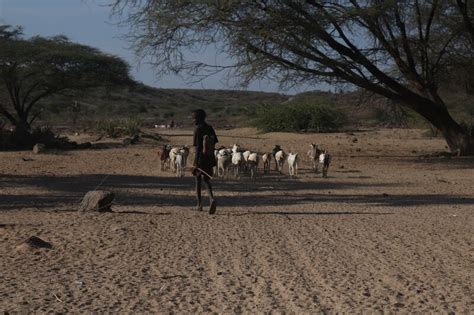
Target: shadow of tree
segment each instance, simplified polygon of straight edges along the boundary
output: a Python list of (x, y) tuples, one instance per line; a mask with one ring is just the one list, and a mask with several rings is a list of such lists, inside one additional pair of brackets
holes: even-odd
[(469, 169), (474, 170), (474, 156), (450, 157), (446, 157), (442, 156), (438, 157), (434, 156), (426, 157), (421, 156), (421, 157), (412, 158), (408, 158), (402, 159), (402, 162), (412, 164), (432, 167), (439, 169)]
[(233, 213), (225, 214), (228, 216), (239, 216), (262, 215), (271, 215), (294, 216), (322, 216), (343, 215), (389, 215), (394, 213), (388, 212), (353, 212), (349, 211), (333, 212), (300, 212), (278, 211), (247, 211), (249, 212)]
[[(0, 209), (6, 210), (33, 207), (40, 209), (59, 207), (76, 207), (86, 192), (90, 190), (99, 189), (109, 190), (117, 192), (115, 203), (119, 205), (130, 206), (191, 207), (196, 203), (192, 192), (194, 185), (194, 180), (191, 176), (182, 178), (145, 176), (92, 174), (94, 175), (60, 176), (34, 176), (0, 175), (0, 187), (14, 187), (37, 188), (42, 191), (47, 190), (47, 194), (0, 194)], [(353, 189), (371, 187), (390, 187), (396, 185), (388, 183), (371, 184), (356, 182), (347, 182), (341, 183), (328, 181), (324, 179), (305, 181), (294, 180), (276, 175), (253, 180), (241, 180), (215, 181), (214, 185), (218, 195), (219, 207), (254, 207), (260, 205), (270, 205), (279, 206), (286, 205), (326, 203), (368, 204), (381, 206), (400, 207), (420, 205), (451, 204), (474, 204), (474, 198), (454, 195), (412, 194), (393, 195), (377, 194), (347, 194), (337, 193), (338, 190)], [(315, 193), (319, 190), (331, 190), (331, 194)]]

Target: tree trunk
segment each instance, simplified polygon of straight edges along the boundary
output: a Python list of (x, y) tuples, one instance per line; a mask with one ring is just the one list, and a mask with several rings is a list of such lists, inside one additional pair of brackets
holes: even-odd
[(468, 132), (461, 127), (451, 116), (445, 106), (426, 100), (428, 104), (423, 104), (426, 106), (417, 106), (413, 109), (424, 117), (440, 131), (445, 139), (451, 152), (456, 152), (460, 155), (474, 155), (474, 138), (468, 134)]
[(14, 132), (15, 134), (16, 144), (17, 146), (22, 148), (27, 147), (34, 145), (31, 132), (31, 127), (26, 118), (20, 117), (16, 123)]
[(19, 113), (16, 123), (14, 124), (15, 128), (15, 130), (19, 132), (20, 133), (25, 133), (23, 132), (30, 133), (31, 131), (31, 126), (28, 122), (26, 115), (20, 115)]

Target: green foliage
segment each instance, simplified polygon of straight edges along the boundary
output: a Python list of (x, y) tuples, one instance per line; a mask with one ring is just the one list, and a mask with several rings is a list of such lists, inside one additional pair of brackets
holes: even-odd
[(147, 113), (148, 111), (148, 109), (146, 105), (142, 104), (141, 104), (138, 109), (139, 113)]
[(140, 129), (142, 125), (142, 121), (140, 119), (136, 118), (127, 118), (129, 119), (122, 120), (122, 124), (123, 134), (132, 137), (137, 135), (140, 133)]
[(122, 136), (135, 136), (140, 133), (140, 129), (142, 125), (142, 121), (137, 118), (128, 118), (126, 119), (107, 119), (99, 121), (96, 126), (96, 131), (100, 134), (112, 138), (116, 138)]
[(100, 86), (108, 86), (130, 85), (134, 81), (129, 77), (129, 65), (120, 58), (102, 52), (95, 48), (71, 42), (65, 36), (24, 38), (20, 28), (14, 28), (0, 24), (0, 90), (8, 90), (9, 104), (0, 104), (1, 114), (9, 120), (11, 124), (18, 128), (30, 130), (32, 123), (36, 117), (35, 113), (37, 106), (42, 99), (63, 92), (79, 91)]
[(326, 105), (322, 104), (283, 104), (276, 106), (262, 106), (257, 109), (254, 124), (257, 128), (265, 132), (282, 131), (304, 131), (327, 132), (331, 132), (339, 130), (346, 122), (346, 118), (341, 112), (337, 111)]
[(107, 119), (97, 121), (96, 130), (100, 135), (107, 136), (111, 138), (115, 138), (119, 136), (120, 136), (120, 128), (119, 120)]

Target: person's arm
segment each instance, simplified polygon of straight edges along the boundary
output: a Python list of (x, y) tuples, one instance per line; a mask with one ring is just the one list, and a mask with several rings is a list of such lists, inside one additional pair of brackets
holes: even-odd
[(198, 166), (201, 160), (202, 150), (202, 135), (200, 131), (200, 129), (196, 128), (194, 132), (193, 146), (195, 147), (194, 158), (193, 166), (196, 167)]

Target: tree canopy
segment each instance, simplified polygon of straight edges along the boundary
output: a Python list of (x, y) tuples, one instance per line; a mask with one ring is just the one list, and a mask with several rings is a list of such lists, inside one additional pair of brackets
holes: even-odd
[(129, 65), (120, 58), (102, 52), (92, 47), (71, 42), (65, 36), (24, 38), (22, 28), (0, 25), (0, 89), (3, 96), (0, 100), (0, 114), (6, 118), (19, 130), (28, 133), (33, 122), (40, 112), (34, 109), (40, 100), (52, 95), (70, 90), (83, 90), (89, 88), (108, 85), (127, 84), (133, 82), (129, 75)]
[[(450, 148), (464, 154), (474, 154), (474, 142), (450, 115), (438, 91), (442, 74), (454, 67), (453, 61), (471, 64), (474, 57), (474, 9), (467, 0), (428, 0), (424, 1), (378, 0), (292, 0), (196, 1), (114, 0), (114, 12), (123, 16), (123, 22), (131, 27), (129, 38), (134, 41), (137, 53), (150, 58), (159, 72), (186, 72), (191, 75), (199, 75), (228, 69), (230, 75), (236, 75), (245, 83), (257, 78), (271, 78), (285, 85), (316, 83), (323, 81), (331, 83), (348, 83), (386, 97), (419, 113), (442, 132)], [(206, 45), (215, 45), (230, 57), (234, 64), (220, 66), (206, 65), (198, 61), (186, 60), (186, 54), (190, 51), (200, 52)]]

